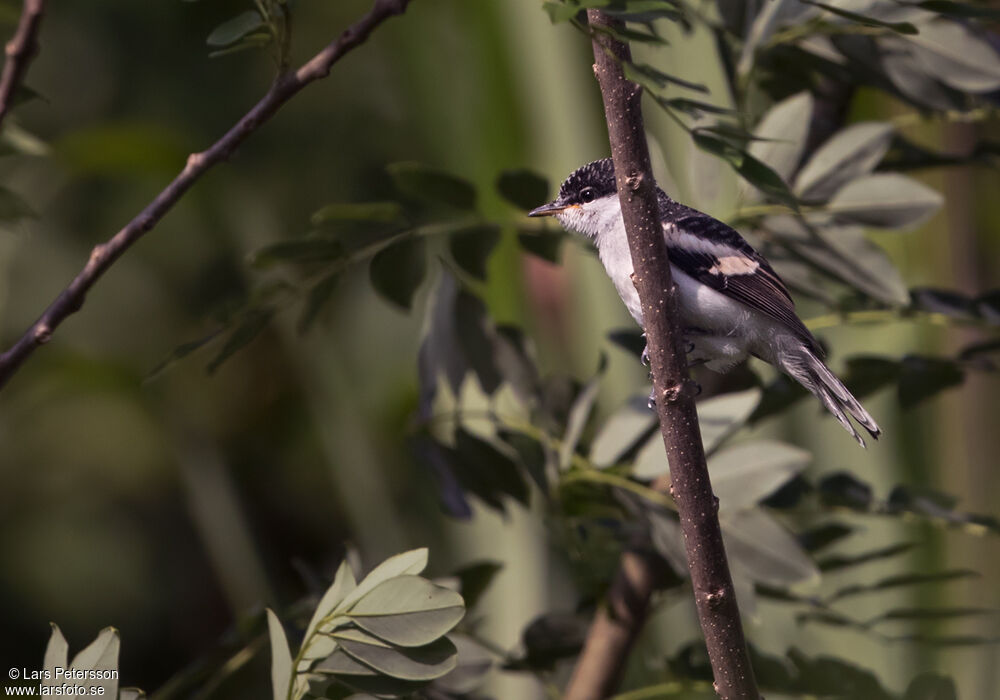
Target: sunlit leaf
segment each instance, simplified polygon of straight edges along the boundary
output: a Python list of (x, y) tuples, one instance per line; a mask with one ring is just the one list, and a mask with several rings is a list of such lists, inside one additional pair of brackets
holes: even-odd
[(271, 654), (271, 675), (273, 700), (287, 700), (291, 683), (291, 677), (293, 672), (291, 655), (285, 633), (280, 621), (272, 610), (268, 609), (267, 615)]
[(818, 579), (819, 573), (811, 559), (794, 537), (771, 516), (759, 508), (732, 513), (720, 514), (720, 520), (727, 553), (746, 570), (755, 581), (781, 586), (790, 585)]
[(762, 440), (738, 444), (715, 453), (709, 460), (708, 466), (714, 492), (723, 511), (748, 508), (773, 492), (792, 477), (804, 470), (812, 458), (810, 453), (787, 444), (768, 440)]
[(434, 584), (422, 577), (411, 575), (401, 575), (383, 582), (364, 595), (347, 613), (358, 626), (390, 644), (408, 647), (416, 647), (431, 643), (451, 630), (465, 614), (465, 608), (462, 596), (454, 591)]
[(699, 130), (694, 130), (691, 135), (698, 147), (723, 159), (739, 174), (752, 185), (767, 195), (793, 208), (797, 208), (797, 200), (780, 176), (771, 168), (741, 148), (727, 141)]
[(871, 172), (884, 156), (892, 141), (894, 130), (891, 124), (879, 122), (867, 122), (852, 125), (836, 133), (819, 148), (802, 168), (795, 180), (795, 191), (802, 199), (812, 201), (825, 201), (845, 184), (860, 176)]
[(647, 407), (647, 399), (643, 397), (633, 397), (620, 409), (613, 414), (599, 429), (591, 445), (590, 460), (598, 467), (610, 466), (620, 459), (624, 453), (635, 447), (636, 442), (650, 431), (656, 424), (656, 415)]
[(359, 600), (378, 585), (394, 577), (405, 575), (418, 575), (426, 568), (428, 560), (428, 550), (424, 548), (419, 548), (392, 556), (381, 563), (366, 576), (362, 580), (358, 585), (351, 590), (337, 606), (337, 611), (347, 611)]
[(352, 657), (383, 674), (399, 679), (413, 681), (430, 680), (443, 676), (455, 668), (457, 651), (454, 645), (446, 638), (439, 639), (430, 644), (414, 648), (397, 647), (383, 642), (376, 637), (360, 630), (343, 629), (334, 633), (339, 646)]
[(319, 626), (324, 617), (333, 612), (347, 596), (357, 585), (349, 563), (344, 559), (338, 568), (333, 582), (325, 592), (317, 605), (306, 631), (304, 639), (308, 640)]
[(785, 181), (789, 181), (800, 160), (804, 149), (814, 103), (811, 92), (803, 91), (792, 96), (773, 106), (764, 116), (754, 131), (754, 135), (759, 139), (750, 144), (749, 153), (772, 168), (776, 174)]
[(761, 389), (753, 388), (745, 391), (717, 395), (697, 402), (697, 411), (705, 453), (710, 454), (730, 436), (746, 423), (761, 397)]
[(938, 21), (922, 24), (919, 34), (907, 38), (914, 47), (914, 55), (927, 72), (949, 85), (959, 90), (975, 93), (991, 92), (1000, 88), (1000, 55), (988, 40), (962, 23), (947, 21)]
[(938, 192), (909, 177), (894, 173), (876, 173), (852, 180), (835, 193), (826, 206), (826, 210), (838, 219), (869, 226), (892, 229), (909, 227), (920, 223), (931, 215), (941, 206), (943, 199)]

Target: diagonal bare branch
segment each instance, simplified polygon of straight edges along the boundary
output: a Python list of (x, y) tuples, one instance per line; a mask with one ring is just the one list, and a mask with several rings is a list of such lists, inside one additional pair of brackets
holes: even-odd
[(373, 31), (386, 20), (405, 11), (411, 0), (376, 0), (369, 12), (343, 32), (320, 52), (296, 70), (279, 75), (262, 99), (211, 147), (204, 151), (190, 155), (184, 168), (143, 210), (110, 239), (94, 248), (86, 265), (14, 345), (0, 356), (0, 390), (23, 363), (36, 349), (47, 342), (56, 328), (69, 316), (81, 308), (88, 292), (98, 280), (125, 251), (156, 225), (206, 171), (228, 158), (244, 141), (267, 121), (290, 99), (310, 83), (327, 76), (332, 66), (347, 53), (365, 42)]
[(7, 44), (5, 48), (6, 59), (0, 79), (0, 125), (3, 122), (14, 100), (15, 91), (22, 81), (28, 65), (37, 53), (38, 49), (37, 36), (44, 11), (44, 0), (24, 0), (24, 5), (15, 35)]

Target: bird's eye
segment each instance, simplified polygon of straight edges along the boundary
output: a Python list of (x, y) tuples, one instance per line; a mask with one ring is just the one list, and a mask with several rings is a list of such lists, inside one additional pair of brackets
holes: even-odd
[(595, 190), (591, 187), (587, 187), (580, 191), (580, 198), (583, 203), (589, 203), (593, 201), (596, 197)]

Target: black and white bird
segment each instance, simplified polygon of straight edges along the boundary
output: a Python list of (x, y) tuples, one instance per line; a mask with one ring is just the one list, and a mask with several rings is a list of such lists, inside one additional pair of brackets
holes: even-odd
[[(824, 363), (822, 347), (797, 316), (791, 296), (771, 266), (736, 230), (716, 219), (673, 200), (658, 188), (659, 212), (668, 251), (672, 278), (677, 288), (679, 311), (688, 343), (690, 364), (705, 363), (708, 368), (721, 373), (751, 354), (779, 368), (812, 392), (863, 447), (864, 441), (848, 417), (852, 417), (876, 439), (880, 433), (879, 425)], [(612, 160), (608, 158), (583, 165), (565, 180), (555, 201), (532, 210), (528, 216), (555, 216), (565, 229), (589, 237), (627, 309), (640, 326), (644, 326), (639, 298), (632, 280), (633, 266), (618, 197)]]

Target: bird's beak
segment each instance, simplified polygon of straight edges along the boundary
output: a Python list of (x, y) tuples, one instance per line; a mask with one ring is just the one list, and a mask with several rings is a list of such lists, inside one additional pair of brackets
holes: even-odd
[(528, 216), (531, 217), (552, 216), (568, 208), (569, 206), (562, 204), (557, 200), (555, 201), (538, 207), (528, 212)]

